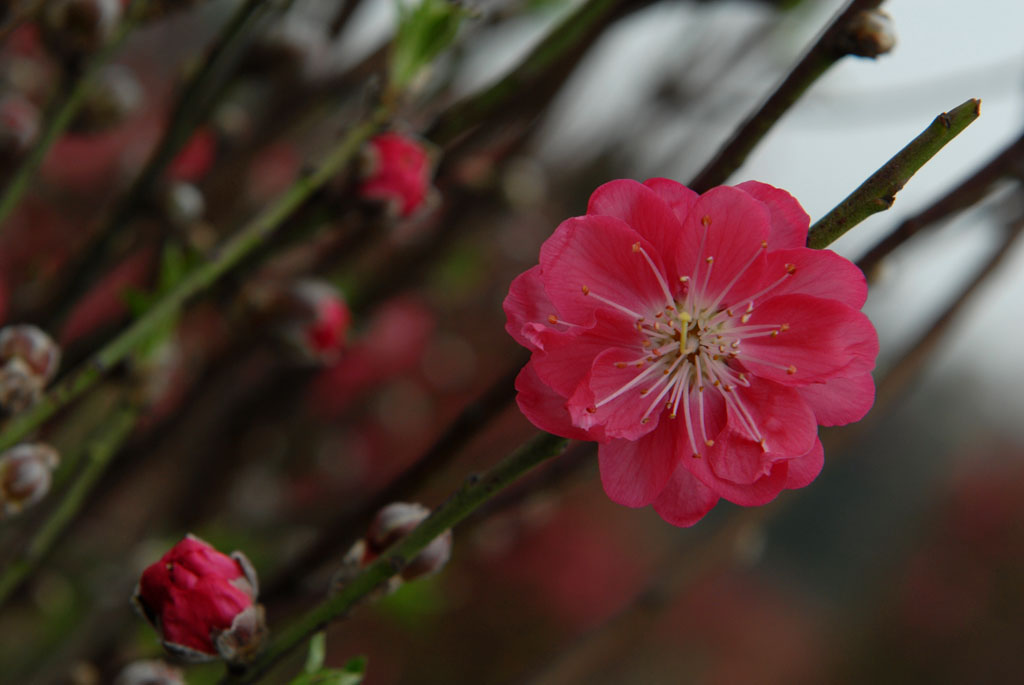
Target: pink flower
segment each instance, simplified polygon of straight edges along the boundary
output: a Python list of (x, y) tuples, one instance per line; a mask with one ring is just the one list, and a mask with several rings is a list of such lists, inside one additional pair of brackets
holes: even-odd
[(509, 334), (534, 353), (516, 381), (520, 409), (539, 428), (568, 438), (599, 441), (599, 465), (605, 490), (614, 501), (634, 508), (651, 504), (666, 521), (683, 527), (696, 523), (722, 497), (741, 505), (763, 505), (784, 489), (804, 487), (820, 473), (824, 456), (816, 425), (838, 425), (860, 420), (874, 402), (871, 373), (879, 347), (873, 326), (859, 310), (867, 296), (865, 278), (852, 263), (832, 252), (805, 248), (809, 217), (787, 192), (758, 182), (715, 188), (700, 196), (676, 182), (653, 178), (642, 184), (625, 179), (607, 183), (592, 194), (586, 215), (565, 220), (541, 248), (540, 263), (514, 280), (504, 304)]
[(174, 655), (196, 661), (211, 660), (219, 656), (233, 662), (246, 662), (258, 652), (266, 633), (263, 608), (255, 602), (258, 590), (255, 572), (245, 556), (237, 551), (228, 557), (197, 537), (188, 535), (142, 573), (134, 599), (143, 614), (160, 633), (165, 648)]
[(432, 171), (432, 162), (424, 146), (416, 140), (394, 132), (381, 134), (371, 139), (368, 145), (367, 171), (357, 191), (363, 198), (385, 202), (401, 218), (409, 217), (424, 204), (430, 190)]

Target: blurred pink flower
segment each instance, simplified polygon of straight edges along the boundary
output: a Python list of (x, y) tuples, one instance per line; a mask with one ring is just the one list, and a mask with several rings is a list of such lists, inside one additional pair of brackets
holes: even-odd
[(643, 184), (624, 179), (607, 183), (593, 192), (586, 215), (565, 220), (541, 248), (540, 263), (514, 280), (504, 304), (509, 334), (534, 353), (516, 381), (520, 409), (538, 427), (561, 436), (599, 442), (600, 471), (606, 492), (615, 501), (634, 508), (651, 504), (666, 521), (683, 527), (696, 523), (722, 497), (741, 505), (763, 505), (784, 489), (804, 487), (820, 473), (824, 457), (816, 426), (844, 424), (861, 419), (874, 401), (871, 373), (879, 347), (873, 326), (859, 310), (866, 298), (866, 279), (851, 262), (829, 251), (805, 248), (809, 217), (787, 192), (758, 182), (715, 188), (701, 196), (673, 181), (653, 178)]
[(143, 614), (158, 629), (165, 647), (172, 653), (195, 661), (214, 659), (221, 656), (231, 661), (246, 661), (259, 647), (266, 631), (262, 607), (254, 602), (258, 591), (255, 573), (245, 556), (237, 551), (228, 557), (197, 537), (188, 535), (159, 560), (145, 569), (140, 579), (135, 599)]
[(396, 210), (396, 214), (404, 218), (410, 216), (423, 205), (430, 191), (432, 171), (432, 162), (423, 144), (414, 139), (394, 132), (377, 135), (368, 144), (368, 171), (358, 189), (360, 196), (369, 199), (383, 201)]

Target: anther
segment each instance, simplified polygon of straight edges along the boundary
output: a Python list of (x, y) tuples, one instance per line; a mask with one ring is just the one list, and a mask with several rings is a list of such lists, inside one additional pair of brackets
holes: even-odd
[(785, 323), (781, 325), (779, 330), (784, 332), (789, 330), (790, 326), (788, 323)]
[(587, 412), (592, 414), (596, 413), (596, 407), (587, 407), (586, 410)]
[(616, 368), (622, 369), (626, 368), (627, 364), (624, 362), (616, 362), (615, 365)]
[(707, 227), (711, 225), (712, 221), (711, 217), (709, 215), (705, 215), (701, 218), (701, 222), (704, 227)]
[(652, 343), (649, 339), (646, 339), (640, 344), (644, 347), (650, 347)]
[(701, 457), (701, 455), (700, 454), (695, 452), (695, 453), (692, 454), (692, 458), (696, 459), (700, 459)]
[(712, 256), (708, 256), (706, 259), (706, 263), (710, 265), (711, 264), (713, 263), (714, 259), (714, 257)]
[(766, 240), (762, 240), (761, 244), (761, 248), (767, 248), (768, 244)]
[(792, 375), (796, 373), (797, 369), (794, 365), (790, 365), (787, 369), (787, 374)]
[(583, 284), (582, 289), (582, 293), (585, 295), (589, 295), (590, 291), (589, 287)]
[(709, 447), (711, 447), (715, 444), (713, 439), (706, 439), (705, 441), (705, 445)]
[(557, 316), (553, 314), (552, 314), (548, 316), (548, 319), (549, 323), (553, 324), (557, 324), (558, 322)]
[(777, 337), (779, 332), (778, 330), (774, 330), (776, 331), (771, 331), (770, 336), (771, 337)]
[(759, 441), (759, 444), (763, 452), (767, 452), (769, 450), (768, 449), (765, 438), (761, 438)]
[(637, 242), (632, 245), (632, 251), (635, 253), (639, 253), (641, 249), (641, 247), (640, 242)]
[(786, 273), (791, 275), (795, 273), (796, 269), (796, 265), (792, 263), (788, 263), (785, 266)]
[(685, 283), (689, 281), (691, 277), (687, 276), (680, 276), (679, 279), (680, 282)]
[(649, 422), (650, 421), (650, 417), (643, 417), (640, 422), (643, 424), (645, 424)]

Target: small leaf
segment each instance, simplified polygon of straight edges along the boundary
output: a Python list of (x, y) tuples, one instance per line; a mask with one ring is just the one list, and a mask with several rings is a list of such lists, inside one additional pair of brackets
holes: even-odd
[[(291, 681), (288, 685), (358, 685), (364, 680), (367, 661), (365, 657), (357, 657), (352, 659), (341, 669), (322, 668), (313, 672), (308, 671), (300, 675)], [(324, 633), (319, 633), (311, 641), (311, 656), (313, 649), (313, 642)], [(311, 660), (307, 659), (307, 668)]]
[(324, 663), (326, 651), (326, 635), (322, 630), (311, 637), (309, 645), (309, 649), (305, 666), (305, 673), (312, 674), (322, 669)]
[(453, 42), (462, 21), (469, 14), (468, 10), (455, 4), (449, 0), (420, 0), (414, 7), (398, 2), (399, 24), (393, 43), (390, 64), (390, 79), (392, 87), (400, 90), (409, 85), (416, 77), (436, 56)]

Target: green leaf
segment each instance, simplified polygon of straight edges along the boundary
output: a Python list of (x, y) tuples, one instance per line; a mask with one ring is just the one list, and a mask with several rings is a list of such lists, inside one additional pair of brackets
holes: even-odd
[(313, 674), (322, 669), (325, 660), (326, 648), (326, 634), (322, 631), (312, 636), (310, 640), (309, 649), (304, 669), (307, 674)]
[[(365, 657), (357, 657), (349, 661), (342, 669), (320, 669), (314, 672), (306, 672), (291, 681), (288, 685), (358, 685), (364, 680), (367, 661)], [(324, 633), (318, 633), (311, 641), (311, 651), (317, 636), (322, 636)]]
[(469, 11), (448, 0), (421, 0), (413, 7), (398, 1), (399, 24), (392, 46), (390, 65), (390, 80), (392, 88), (400, 90), (408, 86), (433, 59), (453, 42), (463, 19), (469, 15)]

